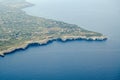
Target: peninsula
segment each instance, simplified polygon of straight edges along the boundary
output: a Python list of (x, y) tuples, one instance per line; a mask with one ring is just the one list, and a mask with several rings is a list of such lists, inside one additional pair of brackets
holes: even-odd
[(58, 40), (58, 39), (62, 41), (71, 40), (81, 39), (88, 40), (106, 40), (107, 38), (107, 37), (100, 33), (86, 30), (74, 24), (70, 24), (60, 21), (58, 21), (50, 19), (46, 19), (41, 17), (33, 16), (29, 15), (24, 11), (21, 9), (35, 5), (30, 3), (29, 3), (24, 0), (0, 0), (0, 55), (3, 56), (7, 53), (11, 52), (18, 49), (24, 49), (29, 45), (33, 43), (37, 43), (42, 45), (43, 44), (47, 44), (49, 41)]

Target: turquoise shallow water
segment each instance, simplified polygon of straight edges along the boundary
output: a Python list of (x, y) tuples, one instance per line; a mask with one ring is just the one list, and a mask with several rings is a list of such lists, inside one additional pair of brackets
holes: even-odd
[(80, 26), (82, 26), (87, 29), (100, 32), (108, 36), (108, 40), (106, 41), (87, 41), (81, 40), (73, 41), (69, 41), (65, 43), (57, 41), (55, 41), (47, 45), (41, 46), (34, 45), (25, 50), (21, 50), (7, 55), (4, 58), (0, 57), (0, 80), (27, 80), (25, 79), (32, 80), (120, 80), (120, 36), (119, 32), (120, 28), (120, 4), (119, 6), (120, 1), (118, 0), (83, 0), (64, 0), (50, 0), (52, 1), (46, 0), (28, 0), (28, 1), (33, 3), (37, 5), (35, 6), (24, 9), (28, 14), (36, 16), (44, 17), (57, 20), (64, 21), (70, 23), (76, 24)]

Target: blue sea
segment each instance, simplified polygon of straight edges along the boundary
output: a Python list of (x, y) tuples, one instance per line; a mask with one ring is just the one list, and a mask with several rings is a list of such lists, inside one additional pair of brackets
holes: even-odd
[(37, 46), (39, 45), (34, 45), (25, 50), (21, 50), (8, 54), (4, 57), (0, 57), (0, 80), (120, 80), (120, 4), (120, 0), (26, 0), (29, 2), (35, 4), (35, 6), (23, 9), (27, 12), (26, 13), (30, 15), (42, 17), (55, 20), (62, 21), (69, 23), (76, 24), (86, 29), (99, 32), (102, 33), (108, 37), (108, 40), (104, 41), (88, 41), (80, 40), (63, 42), (57, 41), (52, 42), (47, 45)]

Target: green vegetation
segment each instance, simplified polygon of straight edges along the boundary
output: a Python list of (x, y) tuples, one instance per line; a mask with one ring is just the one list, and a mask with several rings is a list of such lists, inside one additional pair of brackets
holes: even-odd
[(32, 43), (37, 42), (41, 44), (53, 39), (57, 39), (60, 38), (61, 40), (74, 39), (80, 38), (83, 39), (102, 40), (107, 38), (100, 33), (98, 33), (90, 31), (84, 29), (79, 27), (79, 26), (72, 24), (65, 23), (60, 21), (50, 20), (52, 19), (47, 19), (39, 17), (31, 16), (25, 13), (22, 9), (26, 7), (33, 6), (33, 4), (28, 3), (24, 0), (0, 0), (0, 55), (2, 55), (7, 52), (9, 52), (16, 49), (17, 48), (25, 47), (26, 46), (30, 43)]

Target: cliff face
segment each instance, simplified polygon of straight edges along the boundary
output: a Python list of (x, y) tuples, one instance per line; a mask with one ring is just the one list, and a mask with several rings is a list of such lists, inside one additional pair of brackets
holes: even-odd
[(43, 18), (39, 17), (31, 16), (27, 14), (24, 11), (20, 10), (26, 7), (32, 6), (34, 5), (27, 2), (24, 0), (0, 0), (0, 55), (4, 55), (4, 54), (12, 51), (16, 49), (23, 48), (25, 48), (28, 44), (33, 43), (38, 43), (42, 44), (46, 43), (50, 40), (61, 39), (62, 41), (71, 40), (81, 39), (88, 40), (103, 40), (107, 39), (107, 37), (100, 33), (95, 32), (86, 30), (74, 24), (69, 24), (64, 22), (48, 19)]

